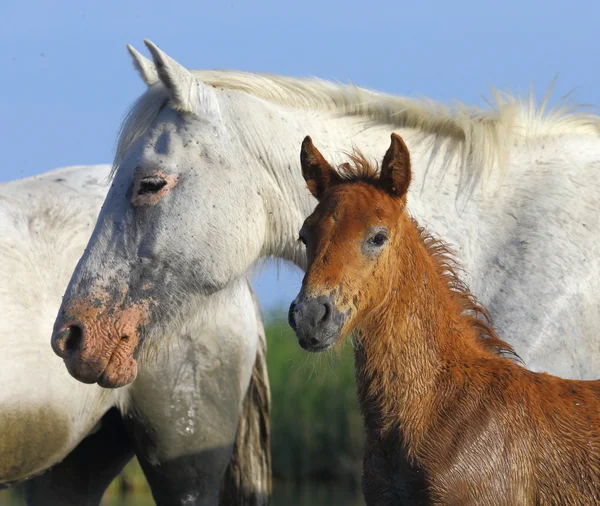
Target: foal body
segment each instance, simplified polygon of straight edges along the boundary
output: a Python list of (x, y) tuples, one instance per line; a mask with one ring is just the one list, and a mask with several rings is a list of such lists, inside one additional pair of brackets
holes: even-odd
[(410, 161), (407, 148), (398, 136), (392, 136), (392, 144), (384, 159), (380, 176), (359, 156), (354, 157), (355, 166), (344, 165), (345, 176), (341, 176), (326, 162), (307, 137), (302, 147), (302, 168), (310, 191), (321, 201), (300, 232), (302, 241), (306, 243), (309, 263), (301, 292), (290, 308), (290, 321), (303, 348), (316, 352), (332, 346), (341, 336), (356, 332), (355, 361), (359, 400), (367, 432), (362, 489), (368, 505), (432, 504), (464, 506), (501, 505), (600, 505), (600, 381), (573, 381), (527, 370), (515, 361), (511, 347), (499, 339), (488, 323), (487, 314), (456, 276), (446, 247), (419, 228), (406, 212), (406, 194), (410, 181)]
[[(530, 372), (507, 357), (499, 356), (480, 336), (482, 331), (463, 310), (440, 267), (440, 256), (427, 245), (415, 226), (407, 223), (406, 252), (413, 251), (414, 267), (397, 273), (389, 282), (399, 290), (360, 326), (355, 358), (359, 400), (367, 428), (367, 444), (364, 465), (364, 492), (369, 505), (393, 505), (402, 497), (409, 504), (496, 505), (600, 505), (600, 382), (566, 380), (545, 374)], [(399, 293), (410, 293), (409, 300)]]

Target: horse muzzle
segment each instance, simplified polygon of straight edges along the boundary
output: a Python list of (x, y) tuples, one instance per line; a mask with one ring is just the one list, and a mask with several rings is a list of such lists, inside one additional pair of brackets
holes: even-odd
[(51, 341), (54, 352), (63, 359), (70, 374), (83, 383), (97, 383), (104, 388), (117, 388), (131, 383), (137, 375), (137, 362), (134, 356), (140, 341), (140, 328), (147, 321), (149, 312), (147, 302), (123, 307), (113, 307), (96, 298), (92, 304), (85, 301), (71, 301), (65, 305), (56, 321)]

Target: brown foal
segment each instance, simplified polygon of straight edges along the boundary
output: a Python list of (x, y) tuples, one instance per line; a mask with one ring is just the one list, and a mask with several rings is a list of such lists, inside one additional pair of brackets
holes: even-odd
[(574, 381), (529, 371), (520, 364), (511, 347), (497, 336), (485, 311), (456, 276), (449, 248), (419, 227), (406, 211), (406, 198), (411, 178), (410, 156), (404, 141), (395, 133), (379, 172), (358, 152), (336, 172), (307, 137), (301, 151), (302, 172), (310, 191), (320, 202), (302, 228), (299, 239), (307, 245), (308, 267), (300, 293), (290, 308), (289, 319), (301, 346), (310, 351), (325, 350), (352, 332), (355, 340), (355, 361), (359, 403), (363, 413), (367, 436), (363, 473), (363, 491), (368, 505), (454, 505), (459, 506), (600, 505), (600, 381)]

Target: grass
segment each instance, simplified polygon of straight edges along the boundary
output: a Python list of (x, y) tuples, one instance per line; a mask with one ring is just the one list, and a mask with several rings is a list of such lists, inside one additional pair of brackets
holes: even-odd
[[(301, 349), (285, 318), (279, 315), (265, 317), (268, 349), (267, 357), (272, 397), (272, 446), (274, 479), (279, 482), (331, 481), (344, 483), (354, 488), (358, 486), (363, 450), (363, 430), (362, 421), (356, 400), (352, 351), (349, 345), (338, 350), (317, 354), (310, 354)], [(148, 504), (152, 504), (145, 480), (135, 459), (124, 470), (121, 476), (115, 480), (107, 492), (103, 504), (110, 505), (125, 489), (135, 493), (137, 497), (148, 497)], [(15, 490), (0, 492), (0, 504), (22, 505)]]
[(310, 354), (300, 348), (292, 331), (286, 323), (279, 322), (277, 318), (270, 318), (267, 326), (268, 366), (272, 397), (272, 436), (273, 470), (275, 478), (295, 481), (312, 480), (340, 480), (357, 482), (361, 466), (363, 446), (363, 426), (356, 400), (352, 351), (348, 345), (341, 349), (319, 354)]

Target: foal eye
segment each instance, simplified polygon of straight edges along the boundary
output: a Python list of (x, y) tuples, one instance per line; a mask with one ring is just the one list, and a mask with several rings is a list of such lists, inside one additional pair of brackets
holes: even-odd
[(159, 176), (149, 176), (144, 178), (140, 181), (140, 185), (138, 195), (150, 193), (155, 193), (161, 190), (167, 183), (165, 179)]
[(381, 247), (387, 240), (387, 236), (383, 233), (378, 233), (373, 236), (366, 241), (371, 245), (378, 247)]

